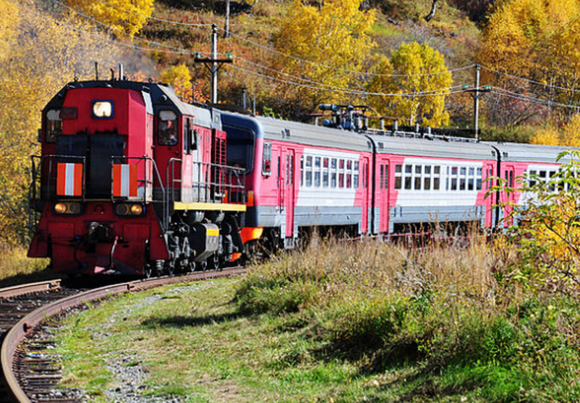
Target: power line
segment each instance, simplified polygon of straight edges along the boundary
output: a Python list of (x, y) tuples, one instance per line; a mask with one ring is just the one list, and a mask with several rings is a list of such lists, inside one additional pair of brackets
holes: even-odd
[[(343, 69), (330, 66), (317, 62), (305, 59), (279, 51), (276, 49), (266, 46), (235, 33), (230, 30), (227, 32), (231, 37), (235, 37), (269, 52), (293, 59), (297, 61), (327, 68), (336, 71), (340, 71), (348, 73), (370, 76), (407, 77), (431, 76), (456, 72), (472, 68), (475, 66), (474, 64), (454, 69), (449, 69), (444, 71), (428, 73), (407, 74), (387, 73), (379, 73), (363, 72), (355, 70)], [(144, 18), (171, 24), (196, 27), (208, 27), (214, 24), (203, 24), (185, 23), (177, 21), (162, 19), (146, 15), (114, 5), (104, 0), (98, 0), (102, 3), (125, 12), (140, 16)], [(217, 27), (221, 31), (225, 31), (222, 27)]]
[(296, 86), (317, 90), (330, 92), (343, 93), (355, 95), (366, 96), (400, 97), (406, 97), (410, 98), (417, 97), (422, 97), (443, 96), (466, 92), (462, 89), (456, 91), (463, 86), (457, 86), (420, 92), (408, 93), (376, 93), (358, 90), (352, 90), (333, 87), (325, 88), (309, 84), (286, 80), (276, 77), (260, 73), (237, 66), (233, 65), (232, 68), (243, 72), (275, 81)]
[(515, 93), (499, 87), (492, 86), (491, 92), (498, 95), (529, 102), (546, 106), (554, 106), (566, 108), (570, 108), (579, 109), (580, 105), (565, 104), (549, 100), (545, 100), (521, 94)]
[(482, 68), (488, 71), (495, 73), (514, 79), (525, 81), (532, 84), (549, 88), (557, 89), (565, 91), (574, 92), (580, 92), (580, 90), (557, 86), (550, 84), (548, 84), (533, 80), (522, 77), (517, 76), (504, 72), (493, 69), (482, 65)]

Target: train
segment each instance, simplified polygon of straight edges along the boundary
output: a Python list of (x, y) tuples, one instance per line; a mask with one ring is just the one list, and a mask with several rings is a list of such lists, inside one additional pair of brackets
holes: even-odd
[(551, 178), (557, 170), (562, 147), (486, 142), (438, 134), (430, 130), (369, 129), (362, 108), (343, 105), (321, 105), (321, 109), (331, 114), (321, 125), (295, 122), (231, 111), (180, 99), (171, 86), (161, 83), (128, 81), (122, 77), (104, 80), (70, 82), (53, 97), (42, 111), (42, 125), (39, 131), (40, 155), (32, 157), (31, 208), (40, 214), (28, 253), (29, 257), (50, 258), (53, 271), (70, 275), (124, 274), (148, 277), (185, 271), (213, 269), (268, 251), (296, 248), (313, 230), (340, 232), (359, 237), (384, 237), (414, 231), (418, 226), (442, 223), (456, 231), (472, 223), (487, 230), (503, 227), (511, 205), (520, 203), (521, 194), (492, 191), (493, 178), (504, 178), (508, 185), (515, 185), (516, 177)]

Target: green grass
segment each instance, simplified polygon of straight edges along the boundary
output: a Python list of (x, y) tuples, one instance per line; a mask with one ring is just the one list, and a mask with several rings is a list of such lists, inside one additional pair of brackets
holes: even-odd
[(506, 253), (476, 242), (462, 252), (436, 247), (414, 252), (381, 243), (345, 244), (323, 241), (301, 253), (282, 255), (254, 268), (245, 278), (166, 287), (138, 294), (128, 294), (66, 319), (58, 350), (65, 360), (65, 385), (85, 388), (97, 402), (107, 400), (102, 391), (117, 385), (106, 362), (129, 356), (128, 366), (141, 365), (147, 374), (145, 394), (164, 397), (177, 396), (188, 402), (234, 401), (239, 402), (269, 401), (282, 402), (442, 402), (579, 401), (580, 391), (576, 375), (580, 369), (580, 303), (573, 297), (504, 289), (501, 296), (490, 267), (500, 264)]

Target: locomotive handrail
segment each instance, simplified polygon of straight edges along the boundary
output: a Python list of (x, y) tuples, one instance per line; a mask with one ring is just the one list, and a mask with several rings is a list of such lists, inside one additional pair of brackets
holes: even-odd
[[(161, 201), (166, 202), (166, 192), (155, 160), (150, 157), (146, 156), (139, 157), (119, 156), (111, 156), (111, 166), (115, 159), (123, 159), (127, 160), (132, 159), (137, 160), (150, 161), (152, 164), (154, 173), (155, 173), (162, 195)], [(149, 183), (154, 184), (150, 181), (147, 169), (147, 164), (145, 164), (144, 171), (145, 169), (144, 178), (145, 184), (145, 188), (143, 196), (143, 202), (147, 201), (147, 184)], [(164, 233), (167, 229), (168, 225), (168, 215), (166, 218), (164, 213), (161, 224)], [(154, 190), (152, 190), (152, 195), (153, 201), (155, 201)], [(115, 198), (111, 192), (111, 201), (114, 201)]]
[[(86, 156), (59, 155), (55, 154), (49, 154), (51, 155), (37, 156), (31, 156), (32, 166), (32, 181), (31, 185), (32, 191), (32, 196), (31, 200), (37, 200), (37, 196), (36, 187), (38, 179), (37, 177), (40, 171), (40, 179), (42, 176), (42, 164), (44, 160), (49, 160), (48, 172), (46, 184), (47, 189), (44, 195), (46, 199), (56, 197), (56, 195), (51, 195), (51, 180), (56, 180), (56, 176), (52, 178), (53, 166), (52, 161), (57, 158), (66, 159), (77, 159), (82, 161), (83, 168), (82, 189), (81, 198), (83, 202), (85, 201), (86, 187), (85, 189), (86, 175)], [(37, 166), (35, 163), (35, 159), (39, 159), (40, 161), (38, 165), (39, 169), (37, 171)], [(43, 195), (41, 194), (39, 199), (43, 200)], [(41, 193), (42, 191), (42, 183), (40, 183)]]
[[(226, 165), (204, 162), (193, 162), (192, 165), (198, 169), (192, 170), (192, 189), (198, 190), (192, 198), (192, 202), (206, 202), (213, 203), (222, 202), (240, 204), (245, 204), (245, 185), (244, 181), (245, 169), (243, 168)], [(168, 184), (168, 205), (176, 200), (175, 189), (175, 184), (181, 184), (183, 188), (182, 180), (176, 178), (176, 163), (183, 163), (183, 159), (173, 158), (168, 161), (166, 172)]]

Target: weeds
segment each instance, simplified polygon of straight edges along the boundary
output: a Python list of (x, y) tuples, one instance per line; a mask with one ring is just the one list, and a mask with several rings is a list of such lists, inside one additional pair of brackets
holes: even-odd
[(351, 243), (329, 240), (318, 242), (303, 253), (281, 255), (253, 269), (238, 288), (235, 299), (240, 311), (280, 315), (290, 321), (298, 315), (302, 321), (308, 318), (312, 336), (322, 340), (325, 348), (318, 352), (324, 360), (339, 357), (356, 364), (361, 374), (386, 374), (413, 367), (414, 390), (408, 399), (435, 400), (454, 395), (472, 395), (485, 401), (563, 401), (562, 396), (571, 396), (570, 401), (577, 400), (580, 392), (576, 380), (580, 365), (580, 353), (577, 333), (580, 329), (580, 303), (565, 293), (551, 293), (545, 288), (528, 287), (524, 278), (533, 274), (515, 269), (523, 252), (507, 238), (499, 236), (492, 246), (480, 241), (472, 242), (468, 250), (458, 251), (436, 246), (414, 251), (374, 241)]

